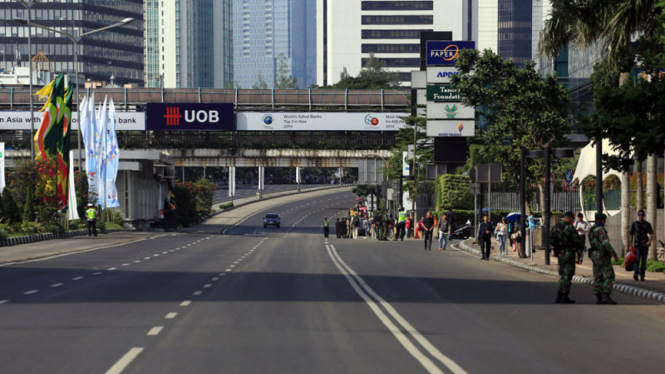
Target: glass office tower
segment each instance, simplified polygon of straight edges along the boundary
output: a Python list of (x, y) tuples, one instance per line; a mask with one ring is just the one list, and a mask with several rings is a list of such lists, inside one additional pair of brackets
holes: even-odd
[[(118, 22), (129, 17), (137, 19), (134, 23), (85, 37), (80, 44), (78, 52), (79, 70), (82, 79), (108, 82), (111, 76), (115, 76), (117, 82), (123, 84), (132, 83), (138, 85), (143, 85), (144, 57), (143, 11), (143, 0), (52, 0), (48, 2), (39, 2), (31, 9), (31, 19), (36, 23), (74, 34), (80, 34)], [(3, 54), (2, 69), (9, 70), (17, 63), (14, 58), (18, 51), (22, 65), (27, 66), (30, 58), (41, 51), (52, 61), (55, 73), (74, 73), (73, 45), (68, 38), (39, 28), (31, 27), (32, 51), (28, 51), (28, 28), (15, 22), (13, 17), (27, 19), (27, 11), (22, 5), (14, 0), (0, 0), (0, 50)]]
[(277, 78), (277, 71), (281, 60), (286, 64), (288, 72), (295, 77), (300, 88), (306, 88), (316, 83), (316, 0), (235, 0), (234, 5), (234, 61), (236, 67), (234, 71), (234, 83), (241, 88), (250, 88), (261, 79), (272, 89)]

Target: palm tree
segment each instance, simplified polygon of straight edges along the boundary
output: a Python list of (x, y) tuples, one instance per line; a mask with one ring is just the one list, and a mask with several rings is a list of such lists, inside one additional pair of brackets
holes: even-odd
[[(563, 49), (569, 46), (582, 49), (598, 44), (605, 60), (609, 65), (616, 68), (621, 50), (629, 47), (634, 37), (639, 36), (650, 37), (658, 27), (657, 21), (659, 0), (552, 0), (551, 18), (546, 21), (539, 42), (539, 48), (542, 55), (555, 59)], [(623, 173), (621, 179), (621, 203), (623, 248), (628, 249), (628, 234), (630, 215), (630, 181), (628, 173)], [(656, 205), (648, 208), (649, 221), (656, 222)], [(655, 170), (647, 174), (647, 184), (655, 186), (656, 180)], [(628, 80), (629, 74), (621, 74), (620, 86)], [(655, 257), (655, 243), (653, 243), (651, 257)], [(597, 182), (602, 186), (602, 176), (597, 176)], [(602, 155), (602, 151), (598, 145), (598, 154)]]

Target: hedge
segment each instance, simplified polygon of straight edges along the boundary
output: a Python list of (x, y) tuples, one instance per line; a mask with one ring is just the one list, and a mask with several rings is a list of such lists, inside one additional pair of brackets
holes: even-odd
[(453, 208), (461, 209), (462, 208), (471, 208), (473, 204), (472, 196), (470, 192), (470, 188), (471, 180), (469, 176), (465, 175), (459, 175), (448, 174), (438, 176), (437, 179), (435, 188), (436, 200), (436, 209), (439, 210)]

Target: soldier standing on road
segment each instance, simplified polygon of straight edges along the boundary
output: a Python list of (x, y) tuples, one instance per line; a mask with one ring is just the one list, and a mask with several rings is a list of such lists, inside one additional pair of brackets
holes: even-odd
[(390, 218), (388, 214), (388, 210), (385, 210), (383, 214), (383, 219), (382, 226), (383, 236), (382, 240), (384, 241), (388, 241), (389, 233), (389, 222), (391, 218)]
[(610, 243), (609, 237), (605, 226), (607, 215), (600, 213), (596, 213), (595, 218), (596, 223), (589, 235), (589, 245), (590, 243), (589, 254), (593, 263), (594, 287), (594, 292), (597, 299), (597, 304), (617, 304), (610, 296), (615, 278), (615, 274), (611, 260), (612, 256), (617, 261), (618, 257)]
[(381, 241), (383, 236), (382, 230), (383, 224), (383, 216), (381, 210), (377, 210), (375, 213), (375, 219), (374, 223), (376, 231), (376, 237), (378, 241)]
[(575, 215), (571, 212), (566, 212), (561, 222), (560, 222), (550, 230), (549, 245), (555, 247), (555, 255), (558, 256), (559, 262), (558, 270), (560, 277), (557, 290), (558, 291), (556, 303), (560, 303), (571, 304), (575, 302), (569, 298), (570, 291), (573, 277), (575, 273), (575, 268), (577, 260), (577, 254), (581, 247), (580, 237), (577, 233), (572, 225)]

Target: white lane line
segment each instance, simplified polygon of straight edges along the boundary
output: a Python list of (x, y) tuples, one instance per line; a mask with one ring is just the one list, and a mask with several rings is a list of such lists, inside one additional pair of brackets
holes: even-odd
[(107, 370), (105, 374), (118, 374), (122, 373), (127, 366), (145, 349), (141, 347), (132, 348), (119, 360), (108, 370)]
[(31, 290), (23, 293), (25, 294), (23, 295), (29, 295), (34, 294), (39, 292), (39, 290)]
[(174, 319), (177, 315), (179, 313), (172, 312), (170, 313), (169, 313), (163, 318), (168, 319)]
[(149, 330), (149, 331), (147, 334), (147, 336), (156, 336), (162, 331), (164, 327), (162, 326), (156, 326)]
[(131, 265), (128, 263), (124, 263), (126, 264), (122, 264), (123, 267)]
[(228, 267), (232, 268), (235, 268), (236, 265), (233, 265), (233, 264)]
[(140, 260), (135, 260), (134, 263), (139, 263), (142, 261)]
[(187, 300), (183, 301), (180, 305), (181, 307), (185, 307), (189, 306), (192, 302), (193, 301)]
[(227, 272), (231, 272), (233, 270), (229, 268), (229, 269), (224, 270)]
[(59, 287), (65, 284), (61, 283), (55, 283), (57, 284), (52, 284), (50, 287), (54, 288)]
[[(450, 370), (454, 374), (469, 374), (451, 359), (442, 353), (435, 347), (423, 336), (387, 302), (380, 296), (347, 264), (343, 260), (336, 251), (335, 247), (331, 245), (325, 245), (329, 255), (335, 264), (352, 286), (356, 292), (360, 295), (389, 330), (412, 355), (431, 373), (444, 373), (439, 368), (405, 337), (403, 331), (393, 324), (393, 323), (377, 305), (380, 305), (400, 324), (402, 328), (428, 352), (432, 356), (438, 360)], [(371, 299), (367, 294), (371, 295), (378, 303)], [(362, 286), (362, 290), (358, 285)]]
[(84, 278), (83, 276), (79, 276), (79, 277), (72, 278), (72, 280), (76, 281), (80, 280)]
[(227, 274), (225, 273), (220, 273), (219, 275), (221, 276), (225, 276)]
[(113, 271), (117, 269), (118, 268), (112, 267), (106, 270), (111, 271)]
[(103, 273), (101, 272), (97, 272), (93, 273), (93, 275), (100, 275)]
[(216, 281), (219, 280), (219, 277), (214, 277), (213, 276), (212, 281)]
[(202, 291), (196, 291), (192, 294), (195, 296), (198, 296), (202, 294)]
[(162, 254), (167, 254), (168, 252), (169, 251), (166, 251), (162, 252)]
[(0, 305), (8, 303), (10, 300), (0, 300)]
[(154, 257), (159, 257), (159, 254), (155, 254), (155, 255), (152, 256)]
[(208, 288), (212, 287), (212, 284), (206, 284), (202, 287), (204, 288)]

